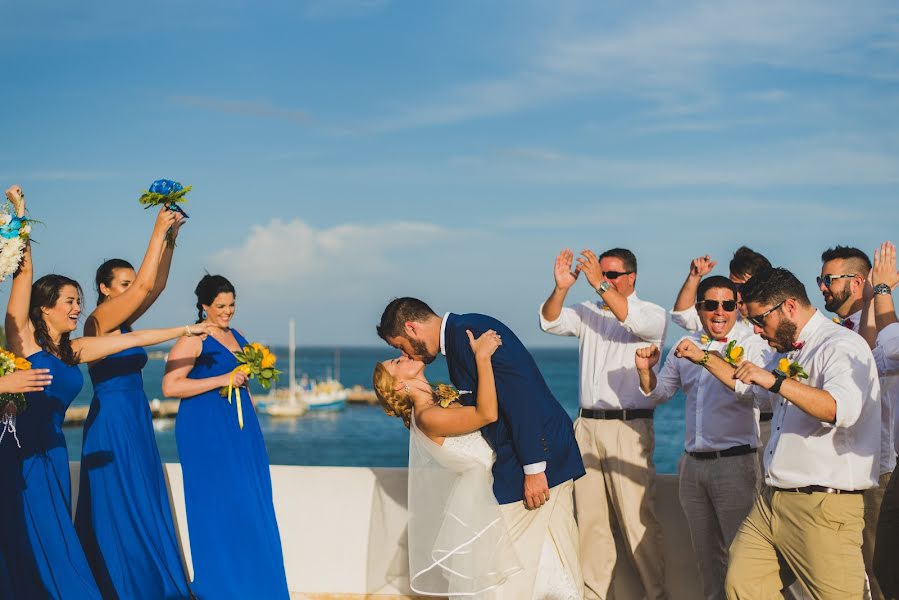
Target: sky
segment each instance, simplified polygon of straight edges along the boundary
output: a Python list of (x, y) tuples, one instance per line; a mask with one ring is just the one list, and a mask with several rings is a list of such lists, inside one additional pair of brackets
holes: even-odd
[[(439, 312), (483, 312), (500, 318), (531, 346), (574, 346), (538, 330), (537, 310), (553, 287), (552, 266), (559, 249), (628, 247), (639, 257), (638, 296), (670, 308), (692, 258), (709, 252), (723, 275), (734, 248), (746, 244), (799, 275), (820, 307), (814, 283), (823, 250), (839, 243), (872, 251), (883, 240), (899, 241), (899, 9), (895, 2), (554, 2), (504, 1), (405, 2), (388, 0), (83, 2), (0, 0), (0, 98), (0, 186), (23, 185), (32, 217), (44, 222), (34, 232), (35, 273), (59, 272), (76, 278), (85, 286), (87, 312), (94, 307), (93, 272), (105, 258), (119, 257), (140, 263), (154, 220), (136, 201), (153, 179), (168, 178), (193, 186), (169, 284), (139, 327), (178, 325), (196, 318), (194, 287), (205, 271), (226, 275), (238, 289), (237, 327), (252, 339), (278, 345), (287, 342), (287, 318), (295, 317), (299, 345), (379, 345), (374, 328), (386, 303), (395, 296), (419, 296)], [(569, 296), (572, 302), (596, 299), (582, 277)]]

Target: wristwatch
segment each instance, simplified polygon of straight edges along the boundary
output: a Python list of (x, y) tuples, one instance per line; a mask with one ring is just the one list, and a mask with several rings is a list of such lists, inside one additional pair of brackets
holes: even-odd
[(785, 379), (787, 379), (787, 375), (778, 369), (775, 369), (771, 371), (776, 378), (775, 382), (767, 391), (774, 393), (779, 393), (782, 384)]
[(881, 283), (873, 286), (873, 293), (876, 295), (891, 295), (892, 291), (889, 285), (885, 283)]
[(607, 281), (603, 281), (597, 286), (596, 291), (601, 297), (606, 291), (607, 291), (611, 288), (611, 284)]

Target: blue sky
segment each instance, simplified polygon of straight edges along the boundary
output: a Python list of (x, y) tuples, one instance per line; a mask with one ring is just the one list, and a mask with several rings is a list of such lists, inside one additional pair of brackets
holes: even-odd
[[(229, 276), (238, 288), (237, 326), (255, 340), (286, 342), (286, 318), (294, 315), (302, 344), (377, 345), (373, 326), (392, 296), (417, 295), (442, 310), (487, 312), (507, 322), (530, 345), (570, 344), (538, 332), (536, 310), (551, 288), (553, 258), (560, 248), (631, 247), (640, 261), (638, 293), (669, 308), (693, 256), (709, 252), (725, 265), (735, 247), (745, 243), (794, 271), (813, 288), (821, 251), (839, 242), (872, 250), (883, 239), (899, 240), (899, 11), (892, 2), (648, 2), (394, 2), (383, 0), (288, 2), (0, 2), (2, 95), (0, 183), (24, 186), (33, 216), (46, 223), (36, 231), (36, 272), (64, 272), (90, 288), (96, 266), (110, 256), (140, 261), (153, 220), (135, 201), (144, 187), (161, 176), (194, 185), (169, 287), (141, 326), (179, 324), (194, 317), (192, 289), (205, 270)], [(579, 281), (571, 300), (592, 299), (593, 291)]]

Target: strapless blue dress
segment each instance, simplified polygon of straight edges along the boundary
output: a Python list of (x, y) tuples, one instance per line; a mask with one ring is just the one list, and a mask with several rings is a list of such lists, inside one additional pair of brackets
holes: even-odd
[(175, 532), (163, 468), (155, 439), (151, 413), (143, 387), (142, 370), (148, 360), (144, 348), (133, 348), (110, 356), (94, 364), (89, 370), (94, 389), (94, 395), (84, 427), (80, 482), (75, 521), (76, 528), (95, 578), (104, 598), (160, 600), (187, 599), (190, 593)]
[[(260, 427), (247, 389), (241, 390), (244, 428), (239, 430), (235, 403), (230, 405), (217, 388), (199, 395), (182, 399), (176, 421), (176, 438), (182, 467), (189, 535), (194, 574), (192, 590), (199, 598), (216, 600), (258, 598), (289, 599), (279, 532), (272, 500), (272, 489), (268, 458)], [(228, 373), (237, 366), (236, 356), (210, 335), (203, 342), (202, 351), (188, 377), (192, 379), (202, 379)], [(248, 343), (240, 334), (232, 330), (241, 348)]]
[[(20, 576), (18, 569), (13, 569), (16, 597), (32, 599), (48, 598), (69, 600), (100, 599), (100, 594), (72, 522), (71, 513), (71, 489), (68, 454), (62, 427), (66, 410), (83, 386), (83, 378), (79, 367), (66, 364), (58, 358), (42, 350), (28, 357), (34, 368), (48, 368), (53, 377), (52, 383), (41, 392), (26, 394), (28, 408), (18, 417), (17, 430), (22, 447), (19, 453), (20, 478), (21, 526), (17, 535), (17, 559), (30, 563)], [(36, 573), (36, 579), (28, 574), (32, 566)]]

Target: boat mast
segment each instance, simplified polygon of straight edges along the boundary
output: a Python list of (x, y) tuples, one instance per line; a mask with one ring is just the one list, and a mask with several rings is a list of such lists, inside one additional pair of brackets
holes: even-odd
[(296, 392), (295, 365), (295, 321), (292, 316), (289, 320), (289, 357), (288, 361), (289, 383), (289, 393), (291, 401), (295, 398)]

